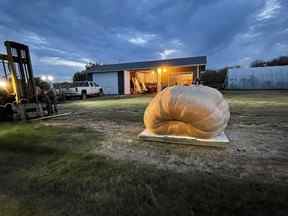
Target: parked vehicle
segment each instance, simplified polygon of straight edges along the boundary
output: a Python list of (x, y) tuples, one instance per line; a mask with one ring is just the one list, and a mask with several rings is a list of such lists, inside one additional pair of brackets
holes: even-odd
[(86, 99), (88, 95), (89, 96), (94, 96), (98, 95), (98, 96), (103, 94), (103, 90), (102, 87), (101, 87), (93, 81), (77, 81), (72, 83), (71, 87), (64, 88), (63, 91), (64, 95), (66, 98), (73, 97), (81, 97), (82, 99)]

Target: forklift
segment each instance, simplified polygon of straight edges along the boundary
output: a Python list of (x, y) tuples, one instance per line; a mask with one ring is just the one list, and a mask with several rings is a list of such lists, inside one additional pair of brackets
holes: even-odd
[(0, 54), (0, 64), (2, 64), (2, 71), (0, 65), (0, 121), (9, 121), (26, 120), (39, 117), (43, 117), (44, 115), (48, 115), (45, 103), (40, 102), (37, 93), (37, 89), (33, 75), (31, 60), (30, 56), (29, 47), (23, 44), (11, 41), (5, 41), (4, 44), (6, 48), (7, 54)]

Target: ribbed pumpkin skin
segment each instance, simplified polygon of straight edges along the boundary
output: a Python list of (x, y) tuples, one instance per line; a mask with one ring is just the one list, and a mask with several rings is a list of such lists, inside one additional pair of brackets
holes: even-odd
[(152, 100), (146, 109), (144, 115), (144, 122), (146, 129), (156, 134), (167, 135), (191, 136), (197, 138), (209, 138), (214, 137), (223, 132), (229, 121), (230, 115), (228, 103), (224, 100), (223, 96), (218, 90), (205, 86), (191, 85), (193, 86), (180, 86), (168, 87), (156, 95)]

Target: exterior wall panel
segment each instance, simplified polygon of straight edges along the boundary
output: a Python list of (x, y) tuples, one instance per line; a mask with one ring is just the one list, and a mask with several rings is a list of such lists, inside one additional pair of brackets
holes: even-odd
[(110, 72), (106, 73), (93, 73), (93, 81), (94, 81), (103, 88), (104, 95), (105, 94), (112, 95), (117, 94), (119, 93), (118, 84), (118, 72)]
[(129, 95), (131, 94), (130, 85), (130, 72), (128, 71), (124, 71), (124, 93), (125, 95)]
[(247, 68), (229, 69), (227, 76), (226, 89), (283, 89), (288, 89), (288, 66), (275, 66), (273, 67), (267, 67)]

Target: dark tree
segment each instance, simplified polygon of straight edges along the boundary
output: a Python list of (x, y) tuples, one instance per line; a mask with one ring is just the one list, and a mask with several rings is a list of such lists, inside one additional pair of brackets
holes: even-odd
[(88, 71), (95, 66), (99, 64), (95, 63), (97, 64), (90, 62), (85, 65), (85, 70), (83, 70), (79, 72), (79, 71), (74, 73), (73, 77), (73, 81), (86, 81), (91, 79), (91, 77), (89, 75)]
[(262, 60), (256, 60), (252, 62), (250, 66), (253, 67), (265, 67), (266, 66), (266, 62)]
[(88, 70), (92, 68), (92, 67), (97, 65), (97, 64), (90, 62), (85, 65), (85, 69)]
[(78, 72), (74, 73), (73, 77), (73, 81), (85, 81), (89, 80), (89, 76), (87, 72), (88, 71), (81, 71), (83, 72)]
[(267, 61), (267, 66), (275, 66), (288, 65), (288, 56), (280, 56), (280, 57), (272, 59), (271, 61)]
[(42, 89), (47, 90), (51, 87), (49, 83), (40, 79), (40, 77), (35, 77), (34, 80), (35, 85), (41, 88)]
[[(224, 87), (226, 77), (228, 69), (227, 67), (219, 70), (207, 70), (201, 73), (200, 76), (200, 82), (204, 85), (206, 85), (215, 88), (219, 89), (223, 89)], [(234, 66), (233, 68), (235, 68)]]
[(252, 62), (250, 66), (253, 67), (257, 67), (274, 66), (279, 66), (288, 65), (288, 56), (280, 56), (280, 57), (272, 59), (272, 60), (265, 61), (261, 60), (256, 60)]
[(75, 73), (74, 73), (73, 77), (73, 81), (80, 81), (81, 79), (81, 72), (77, 72)]

